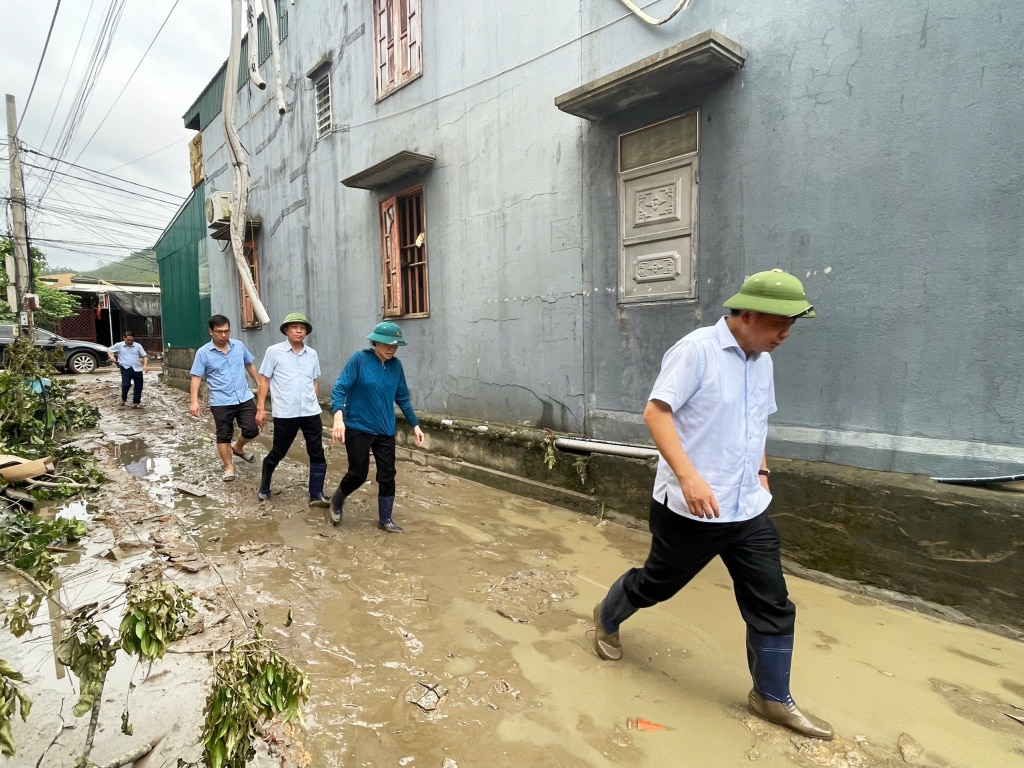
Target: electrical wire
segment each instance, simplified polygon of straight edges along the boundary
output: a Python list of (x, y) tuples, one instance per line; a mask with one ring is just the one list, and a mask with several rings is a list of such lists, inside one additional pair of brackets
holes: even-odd
[[(123, 12), (126, 0), (112, 0), (98, 32), (83, 78), (58, 138), (53, 155), (62, 159), (66, 156), (83, 117), (104, 64)], [(53, 181), (52, 173), (43, 185), (39, 197), (44, 197)]]
[(42, 139), (40, 145), (44, 144), (49, 133), (57, 113), (72, 72), (75, 70), (75, 65), (88, 22), (91, 17), (91, 13), (96, 0), (90, 0), (90, 4), (75, 47), (68, 70), (66, 74), (52, 112)]
[[(133, 192), (98, 181), (73, 175), (66, 172), (52, 170), (47, 167), (24, 161), (22, 166), (45, 171), (49, 171), (52, 177), (57, 176), (84, 182), (97, 186), (116, 190), (124, 192), (129, 192), (132, 196), (149, 200), (162, 205), (174, 206), (178, 206), (183, 197), (179, 198), (178, 202), (164, 200), (148, 195)], [(39, 199), (44, 199), (42, 195)]]
[(170, 144), (133, 160), (110, 169), (110, 171), (118, 170), (127, 166), (135, 163), (171, 148), (179, 145), (183, 142), (180, 140), (176, 140)]
[(146, 57), (149, 53), (180, 1), (176, 0), (144, 53), (132, 72), (128, 79), (99, 123), (94, 131), (82, 147), (76, 156), (75, 161), (80, 159), (85, 150), (94, 138), (112, 111), (138, 71)]
[(53, 157), (44, 153), (30, 149), (24, 149), (26, 153), (38, 155), (47, 159), (53, 160), (93, 174), (109, 178), (146, 189), (175, 198), (180, 201), (184, 199), (184, 196), (162, 190), (136, 182), (83, 166), (77, 164), (72, 162)]
[(15, 131), (15, 135), (17, 135), (29, 107), (45, 57), (61, 4), (61, 0), (57, 0), (56, 5), (46, 37), (43, 50), (24, 106)]

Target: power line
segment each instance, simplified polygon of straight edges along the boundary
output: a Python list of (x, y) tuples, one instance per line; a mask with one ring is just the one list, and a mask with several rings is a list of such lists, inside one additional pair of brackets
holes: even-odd
[[(86, 70), (60, 134), (54, 152), (55, 157), (63, 158), (67, 153), (83, 117), (108, 53), (122, 15), (126, 0), (111, 0), (107, 13), (100, 26)], [(52, 182), (53, 173), (47, 179), (39, 196), (44, 197)]]
[(31, 85), (30, 90), (17, 125), (15, 133), (19, 131), (22, 122), (28, 109), (45, 57), (60, 7), (62, 0), (57, 0), (57, 2), (46, 38), (41, 56)]
[(110, 169), (111, 171), (119, 169), (135, 163), (171, 148), (180, 144), (181, 140), (179, 139), (161, 148), (136, 159)]
[(40, 144), (44, 144), (52, 126), (53, 122), (59, 110), (59, 105), (62, 99), (72, 71), (73, 71), (89, 19), (90, 19), (95, 0), (90, 0), (90, 4), (78, 38), (74, 52), (69, 66), (56, 101), (55, 100), (54, 108)]
[[(25, 161), (23, 164), (28, 167), (50, 172), (50, 177), (58, 176), (76, 180), (102, 187), (130, 193), (133, 197), (137, 197), (149, 200), (162, 205), (176, 206), (181, 203), (164, 200), (140, 193), (133, 192), (98, 181), (74, 175)], [(41, 195), (39, 199), (44, 199)], [(184, 199), (182, 196), (179, 201)]]
[[(165, 226), (130, 221), (125, 219), (99, 215), (82, 211), (76, 208), (67, 208), (51, 205), (30, 205), (26, 207), (48, 213), (59, 218), (81, 223), (94, 222), (107, 222), (122, 227), (150, 230), (161, 232), (165, 229)], [(10, 198), (0, 198), (6, 202)]]
[(25, 149), (25, 152), (36, 155), (65, 164), (84, 171), (109, 178), (146, 189), (175, 198), (179, 200), (183, 200), (184, 196), (162, 190), (99, 171), (48, 155), (42, 152), (29, 149)]
[(141, 58), (126, 82), (106, 113), (100, 121), (93, 133), (86, 141), (75, 158), (76, 161), (80, 158), (107, 119), (132, 80), (167, 23), (180, 1), (176, 0)]

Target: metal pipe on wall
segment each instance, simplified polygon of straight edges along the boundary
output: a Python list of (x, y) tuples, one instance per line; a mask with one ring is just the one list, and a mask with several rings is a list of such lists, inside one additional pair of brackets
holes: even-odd
[(587, 440), (561, 437), (554, 440), (554, 447), (560, 450), (595, 453), (631, 458), (644, 459), (656, 458), (660, 455), (657, 449), (638, 445), (595, 440)]

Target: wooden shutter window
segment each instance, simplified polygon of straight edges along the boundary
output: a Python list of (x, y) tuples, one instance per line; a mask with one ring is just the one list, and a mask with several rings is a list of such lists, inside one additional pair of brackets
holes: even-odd
[(381, 202), (381, 209), (382, 260), (383, 266), (382, 280), (384, 304), (384, 317), (390, 317), (399, 316), (403, 314), (401, 302), (401, 280), (399, 240), (396, 219), (397, 198), (393, 197)]
[(375, 53), (376, 63), (376, 91), (378, 100), (420, 75), (422, 71), (421, 19), (420, 0), (374, 0), (374, 18), (376, 42)]
[[(252, 301), (239, 278), (241, 325), (243, 329), (259, 329), (261, 324), (255, 312)], [(259, 293), (259, 272), (257, 247), (254, 235), (250, 235), (243, 244), (243, 254), (250, 271), (254, 285)]]

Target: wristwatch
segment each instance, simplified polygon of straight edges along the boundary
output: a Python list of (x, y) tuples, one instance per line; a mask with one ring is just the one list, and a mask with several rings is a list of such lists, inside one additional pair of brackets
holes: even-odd
[(763, 476), (767, 477), (770, 476), (771, 472), (770, 470), (766, 469), (759, 469), (758, 474), (759, 476)]

